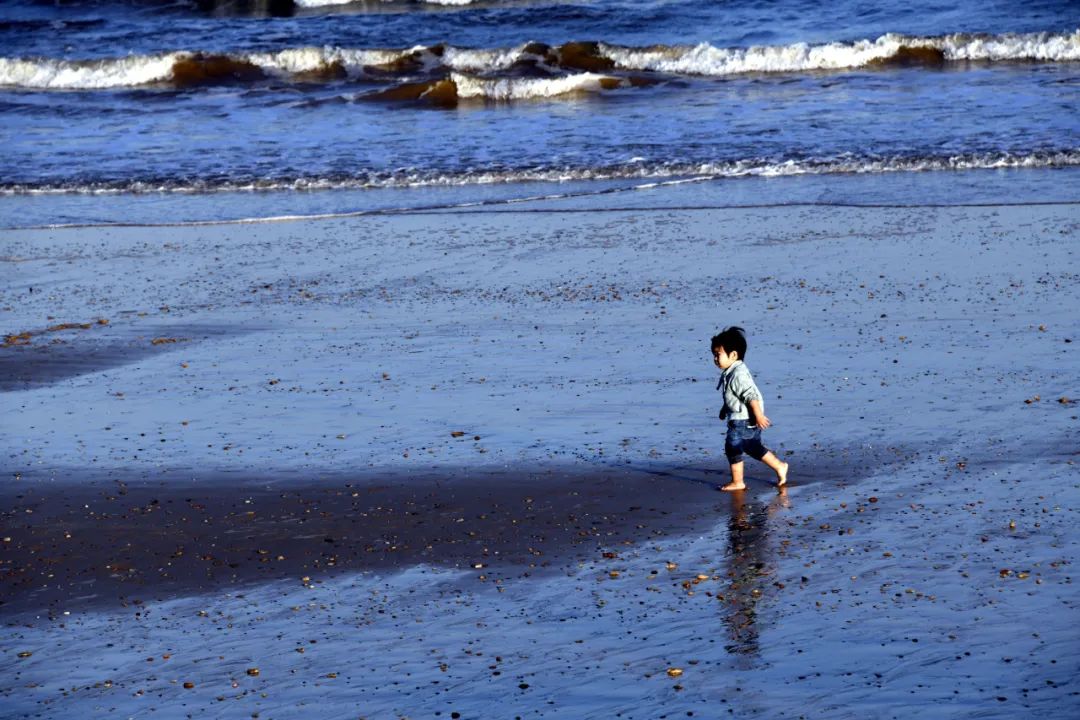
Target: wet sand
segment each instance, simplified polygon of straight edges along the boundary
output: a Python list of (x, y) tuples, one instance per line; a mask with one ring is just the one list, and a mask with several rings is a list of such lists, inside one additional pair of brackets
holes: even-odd
[[(1076, 208), (1062, 207), (862, 210), (825, 208), (360, 218), (258, 227), (39, 231), (4, 234), (11, 282), (3, 291), (4, 335), (30, 335), (0, 348), (5, 470), (0, 700), (10, 716), (324, 717), (897, 717), (915, 712), (940, 717), (1068, 717), (1080, 711), (1080, 637), (1073, 576), (1077, 555), (1077, 339)], [(734, 321), (751, 329), (749, 363), (765, 392), (772, 427), (765, 440), (792, 463), (791, 488), (777, 495), (763, 467), (748, 467), (750, 490), (732, 496), (714, 491), (725, 473), (707, 336)], [(91, 323), (89, 328), (48, 331), (61, 323)]]
[(236, 591), (264, 582), (310, 577), (311, 584), (362, 571), (389, 573), (420, 564), (455, 569), (480, 569), (493, 578), (516, 579), (560, 571), (577, 560), (592, 559), (598, 547), (626, 545), (707, 529), (714, 523), (716, 498), (713, 485), (651, 474), (596, 470), (592, 472), (459, 472), (436, 476), (346, 476), (299, 481), (295, 478), (173, 478), (152, 484), (120, 479), (51, 488), (35, 486), (31, 478), (21, 478), (29, 490), (4, 497), (8, 529), (18, 534), (5, 548), (7, 577), (0, 607), (9, 614), (108, 609), (178, 596)]
[[(659, 469), (567, 467), (533, 471), (447, 470), (438, 475), (391, 473), (324, 474), (318, 478), (266, 474), (258, 478), (227, 475), (192, 477), (190, 473), (163, 472), (148, 478), (114, 472), (97, 476), (80, 472), (78, 484), (42, 482), (23, 474), (3, 489), (4, 529), (12, 534), (5, 544), (5, 582), (0, 589), (0, 609), (11, 618), (124, 607), (181, 596), (236, 591), (261, 583), (306, 577), (314, 584), (358, 572), (393, 573), (418, 564), (457, 570), (480, 569), (495, 581), (564, 573), (576, 562), (592, 561), (603, 547), (628, 547), (712, 530), (727, 504), (715, 489), (722, 476), (709, 468)], [(857, 447), (845, 455), (807, 459), (799, 466), (815, 483), (840, 484), (856, 479), (848, 464), (857, 457), (865, 465), (898, 461), (898, 456)]]
[(173, 350), (173, 345), (201, 342), (238, 332), (228, 327), (171, 325), (156, 328), (152, 326), (135, 329), (121, 321), (120, 326), (110, 326), (106, 318), (92, 322), (64, 324), (8, 335), (0, 352), (0, 392), (31, 389), (49, 386), (71, 378), (127, 365)]

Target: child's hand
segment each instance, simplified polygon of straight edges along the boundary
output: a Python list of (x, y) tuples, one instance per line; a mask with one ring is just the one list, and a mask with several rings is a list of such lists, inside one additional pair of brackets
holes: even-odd
[(756, 426), (762, 429), (768, 428), (771, 424), (771, 422), (763, 411), (763, 404), (760, 399), (750, 400), (748, 404), (750, 410), (750, 414), (756, 419)]

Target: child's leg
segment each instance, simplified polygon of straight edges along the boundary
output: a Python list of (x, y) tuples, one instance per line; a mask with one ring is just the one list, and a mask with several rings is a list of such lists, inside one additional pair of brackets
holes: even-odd
[(787, 482), (788, 463), (782, 461), (761, 442), (761, 429), (755, 429), (753, 435), (744, 442), (744, 450), (753, 457), (767, 465), (777, 475), (777, 488), (783, 488)]
[(732, 482), (719, 488), (723, 491), (733, 491), (745, 489), (744, 476), (744, 462), (742, 460), (730, 464), (732, 478)]
[(768, 451), (759, 459), (777, 474), (777, 487), (782, 488), (787, 482), (788, 463), (782, 461), (772, 452)]

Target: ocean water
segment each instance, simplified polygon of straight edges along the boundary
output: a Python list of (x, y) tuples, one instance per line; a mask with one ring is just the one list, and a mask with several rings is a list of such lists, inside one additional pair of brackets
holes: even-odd
[(663, 195), (666, 203), (829, 201), (913, 203), (933, 201), (1075, 200), (1080, 159), (1080, 6), (1073, 0), (876, 3), (649, 0), (457, 0), (341, 2), (337, 0), (9, 0), (0, 5), (0, 220), (5, 227), (70, 223), (177, 222), (518, 202), (538, 197), (590, 197), (689, 181), (693, 188)]

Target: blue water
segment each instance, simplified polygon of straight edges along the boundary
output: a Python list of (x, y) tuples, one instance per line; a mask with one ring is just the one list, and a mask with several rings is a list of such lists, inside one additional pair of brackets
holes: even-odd
[[(1074, 199), (1071, 168), (1080, 167), (1080, 9), (1073, 1), (952, 3), (599, 1), (587, 2), (480, 2), (453, 7), (421, 2), (368, 2), (305, 8), (264, 2), (12, 1), (0, 4), (0, 222), (4, 226), (73, 222), (183, 221), (499, 201), (543, 194), (581, 195), (685, 178), (711, 179), (711, 202), (751, 186), (776, 196), (813, 197), (828, 177), (834, 197), (918, 203), (976, 177), (977, 201), (1016, 197)], [(897, 176), (934, 177), (911, 184)]]

